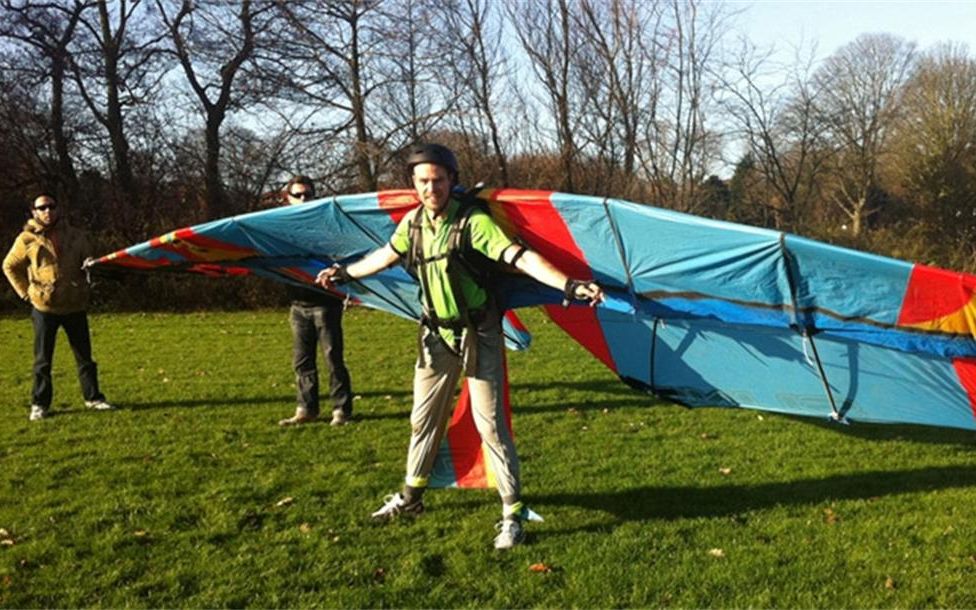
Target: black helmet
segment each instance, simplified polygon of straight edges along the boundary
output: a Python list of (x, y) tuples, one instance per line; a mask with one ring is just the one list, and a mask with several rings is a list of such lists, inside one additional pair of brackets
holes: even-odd
[(425, 144), (416, 146), (411, 150), (407, 160), (407, 164), (408, 172), (412, 174), (413, 168), (417, 165), (424, 163), (430, 163), (442, 166), (447, 169), (456, 183), (458, 175), (458, 166), (456, 158), (453, 152), (445, 146), (438, 144)]

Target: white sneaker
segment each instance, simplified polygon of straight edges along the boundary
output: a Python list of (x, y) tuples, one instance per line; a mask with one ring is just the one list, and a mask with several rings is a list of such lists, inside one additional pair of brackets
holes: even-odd
[(49, 409), (38, 405), (32, 405), (31, 410), (29, 416), (29, 421), (36, 421), (47, 418), (49, 415)]
[(85, 401), (85, 406), (92, 409), (101, 411), (108, 410), (116, 410), (116, 407), (109, 403), (103, 399), (99, 399), (91, 401)]
[(350, 416), (340, 409), (333, 410), (333, 414), (330, 423), (331, 426), (343, 426), (350, 422)]
[(294, 416), (280, 420), (279, 420), (278, 425), (283, 427), (296, 426), (312, 423), (318, 419), (318, 415), (310, 415), (305, 409), (297, 408)]
[(419, 499), (407, 505), (401, 493), (385, 496), (383, 507), (371, 514), (371, 518), (379, 520), (391, 520), (403, 514), (415, 516), (420, 514), (424, 511), (423, 500)]
[(494, 541), (494, 547), (497, 549), (509, 549), (523, 542), (525, 537), (525, 533), (520, 519), (503, 519), (501, 522), (497, 523), (495, 527), (499, 532)]

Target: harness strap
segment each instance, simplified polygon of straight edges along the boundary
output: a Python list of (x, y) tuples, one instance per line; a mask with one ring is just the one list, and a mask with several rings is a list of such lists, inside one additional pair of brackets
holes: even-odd
[(518, 246), (519, 250), (512, 258), (508, 264), (512, 267), (516, 267), (517, 261), (526, 253), (528, 249), (520, 244), (515, 244)]
[(423, 249), (422, 208), (418, 208), (410, 222), (409, 227), (410, 246), (408, 250), (407, 267), (412, 273), (416, 273), (418, 280), (421, 285), (421, 292), (424, 298), (421, 324), (418, 328), (418, 366), (427, 367), (423, 342), (423, 326), (433, 325), (432, 331), (438, 335), (436, 327), (440, 322), (435, 310), (430, 293), (429, 284), (425, 270), (417, 264), (424, 262)]
[(449, 257), (449, 253), (445, 252), (440, 254), (429, 257), (421, 258), (416, 262), (418, 268), (436, 261), (445, 259)]
[[(471, 376), (475, 374), (477, 365), (477, 330), (462, 287), (461, 276), (461, 267), (465, 267), (461, 256), (457, 255), (449, 258), (447, 262), (447, 277), (465, 329), (461, 333), (460, 353), (464, 360), (465, 376)], [(448, 241), (448, 253), (459, 254), (463, 246), (462, 241), (474, 206), (466, 206), (452, 225)], [(457, 331), (455, 331), (455, 340), (457, 343)]]
[[(461, 210), (451, 225), (446, 251), (434, 256), (425, 257), (423, 247), (423, 210), (419, 208), (409, 224), (410, 246), (407, 262), (408, 268), (415, 269), (424, 297), (424, 310), (419, 331), (418, 342), (421, 364), (425, 366), (422, 341), (423, 326), (427, 327), (440, 338), (439, 328), (450, 328), (455, 336), (454, 346), (448, 345), (450, 350), (464, 359), (465, 376), (474, 375), (477, 363), (477, 331), (462, 286), (460, 257), (454, 255), (460, 251), (465, 230), (473, 208), (468, 206)], [(434, 262), (446, 259), (446, 276), (459, 313), (459, 319), (450, 321), (443, 320), (438, 317), (432, 300), (430, 288), (425, 266)]]

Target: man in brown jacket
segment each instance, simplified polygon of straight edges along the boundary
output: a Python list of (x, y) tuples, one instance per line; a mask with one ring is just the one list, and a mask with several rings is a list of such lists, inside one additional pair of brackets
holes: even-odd
[(91, 251), (86, 233), (71, 226), (59, 216), (56, 200), (51, 195), (41, 194), (32, 201), (30, 218), (3, 262), (3, 271), (19, 297), (32, 305), (32, 318), (34, 329), (34, 357), (32, 402), (29, 420), (36, 421), (49, 416), (53, 392), (51, 372), (56, 337), (59, 326), (64, 328), (74, 355), (86, 406), (98, 410), (110, 410), (114, 408), (99, 390), (96, 363), (92, 360), (90, 336), (86, 310), (88, 303), (88, 284), (82, 266)]

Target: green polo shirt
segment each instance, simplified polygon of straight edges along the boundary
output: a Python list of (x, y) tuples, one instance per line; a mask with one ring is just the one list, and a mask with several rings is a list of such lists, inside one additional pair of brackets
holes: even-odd
[[(433, 222), (425, 209), (419, 208), (416, 212), (408, 213), (400, 222), (390, 240), (390, 247), (404, 257), (410, 249), (410, 222), (416, 214), (421, 214), (422, 245), (424, 258), (429, 258), (446, 253), (449, 247), (450, 228), (457, 218), (461, 205), (456, 199), (448, 201), (446, 213), (439, 222)], [(500, 260), (503, 253), (513, 242), (489, 215), (480, 210), (475, 210), (470, 215), (467, 226), (471, 247), (491, 260)], [(459, 307), (452, 292), (447, 272), (447, 257), (422, 266), (417, 271), (426, 275), (426, 285), (430, 291), (429, 297), (438, 318), (449, 321), (460, 319)], [(477, 309), (487, 302), (487, 293), (463, 269), (460, 274), (460, 286), (469, 309)], [(440, 333), (444, 339), (450, 343), (454, 340), (453, 330), (441, 328)]]

